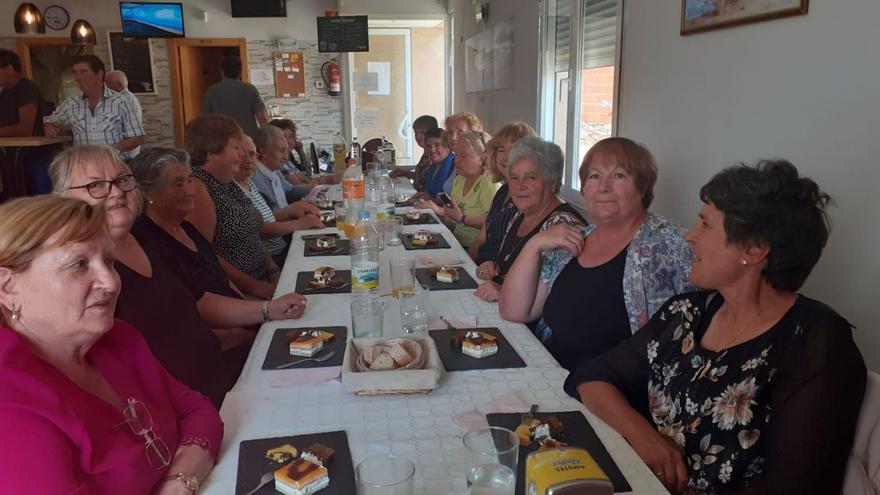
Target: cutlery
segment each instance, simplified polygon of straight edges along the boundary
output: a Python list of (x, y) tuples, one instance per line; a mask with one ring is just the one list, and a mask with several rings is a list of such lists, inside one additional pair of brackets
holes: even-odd
[(318, 362), (322, 362), (326, 361), (334, 356), (336, 352), (335, 350), (332, 350), (327, 353), (321, 356), (309, 358), (299, 359), (299, 360), (277, 366), (276, 369), (282, 369), (290, 367), (304, 362), (313, 361)]
[(253, 495), (258, 492), (261, 488), (274, 480), (274, 471), (271, 471), (264, 474), (261, 478), (257, 487), (244, 494), (246, 495)]
[(441, 321), (443, 321), (447, 328), (447, 329), (452, 330), (457, 330), (458, 328), (452, 325), (444, 316), (440, 316)]

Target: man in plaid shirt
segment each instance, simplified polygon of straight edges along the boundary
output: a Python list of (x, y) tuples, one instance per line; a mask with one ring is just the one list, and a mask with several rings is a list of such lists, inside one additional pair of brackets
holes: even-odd
[(93, 55), (82, 55), (75, 59), (73, 65), (74, 78), (83, 94), (69, 98), (60, 105), (52, 115), (46, 118), (45, 135), (53, 137), (61, 133), (63, 129), (68, 129), (72, 132), (75, 145), (106, 144), (116, 147), (123, 159), (127, 160), (137, 155), (144, 141), (145, 135), (140, 119), (125, 97), (106, 88), (104, 83), (105, 67), (101, 59)]

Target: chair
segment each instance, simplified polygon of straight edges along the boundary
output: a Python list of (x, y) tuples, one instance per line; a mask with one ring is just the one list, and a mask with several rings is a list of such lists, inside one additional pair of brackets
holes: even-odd
[(378, 150), (383, 147), (383, 140), (380, 138), (372, 138), (364, 143), (362, 147), (362, 165), (365, 171), (367, 170), (367, 164), (375, 161), (375, 155)]
[(846, 469), (842, 493), (846, 495), (880, 495), (880, 374), (868, 370), (865, 394), (856, 428), (854, 442)]

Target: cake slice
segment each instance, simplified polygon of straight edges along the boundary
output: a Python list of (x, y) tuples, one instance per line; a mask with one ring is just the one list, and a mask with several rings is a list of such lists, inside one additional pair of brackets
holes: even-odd
[(333, 448), (321, 444), (315, 443), (310, 446), (303, 451), (301, 457), (304, 459), (321, 466), (326, 466), (332, 459), (335, 452)]
[(457, 282), (460, 278), (460, 269), (457, 267), (448, 267), (444, 266), (437, 270), (435, 274), (436, 279), (440, 282), (447, 283), (453, 283)]
[(323, 251), (332, 250), (336, 248), (336, 238), (332, 236), (321, 236), (316, 239), (315, 244), (315, 251)]
[(422, 213), (418, 211), (414, 210), (413, 210), (406, 213), (406, 218), (409, 220), (413, 221), (417, 221), (421, 219), (422, 215)]
[(330, 481), (327, 468), (313, 463), (305, 459), (301, 458), (276, 470), (274, 474), (275, 480), (275, 489), (279, 492), (286, 495), (310, 495), (328, 486)]
[(321, 288), (328, 287), (336, 276), (336, 272), (334, 268), (330, 267), (319, 267), (314, 270), (313, 280), (309, 281), (309, 285), (314, 288)]
[(467, 331), (462, 343), (462, 353), (475, 358), (481, 358), (493, 355), (498, 352), (498, 346), (496, 342), (496, 337), (484, 332), (476, 331)]
[(433, 234), (429, 231), (424, 230), (420, 230), (415, 232), (412, 236), (412, 244), (417, 245), (426, 245), (430, 243), (433, 239)]
[(290, 444), (286, 444), (281, 446), (270, 449), (266, 452), (266, 458), (275, 463), (285, 463), (297, 457), (299, 453), (296, 447)]
[(290, 355), (298, 356), (311, 357), (323, 349), (324, 340), (320, 331), (314, 330), (310, 331), (303, 331), (289, 341), (289, 351)]

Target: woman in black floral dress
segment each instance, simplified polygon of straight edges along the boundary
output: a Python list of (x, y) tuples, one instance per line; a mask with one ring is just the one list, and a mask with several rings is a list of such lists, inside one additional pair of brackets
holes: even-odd
[[(796, 293), (820, 257), (829, 232), (825, 209), (829, 199), (812, 180), (799, 177), (796, 168), (785, 160), (728, 168), (715, 176), (699, 193), (705, 205), (687, 236), (695, 256), (689, 280), (712, 291), (688, 293), (671, 298), (638, 333), (604, 355), (581, 366), (566, 380), (566, 390), (623, 435), (666, 487), (673, 493), (804, 494), (839, 494), (866, 381), (866, 368), (852, 337), (850, 324), (827, 306)], [(625, 397), (646, 397), (642, 404), (629, 404)]]

